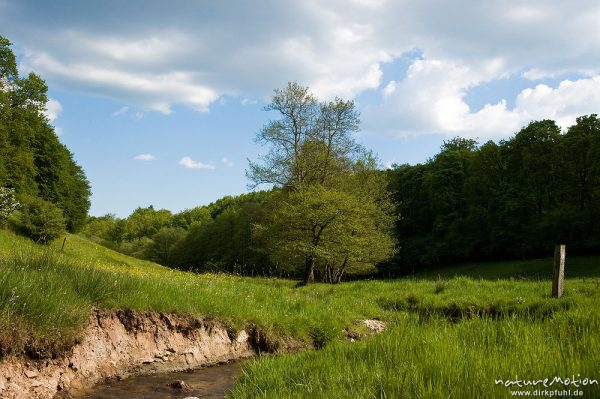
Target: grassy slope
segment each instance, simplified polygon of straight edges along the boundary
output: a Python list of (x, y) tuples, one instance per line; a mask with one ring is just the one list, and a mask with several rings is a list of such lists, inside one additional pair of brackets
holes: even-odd
[[(250, 363), (232, 395), (237, 398), (260, 397), (445, 397), (503, 396), (507, 390), (492, 385), (495, 378), (552, 376), (557, 373), (591, 375), (600, 363), (599, 318), (594, 311), (600, 304), (600, 290), (597, 279), (567, 279), (565, 299), (549, 299), (550, 281), (520, 280), (491, 281), (462, 277), (439, 281), (435, 278), (355, 282), (332, 286), (319, 284), (294, 290), (292, 281), (183, 273), (122, 255), (75, 236), (68, 237), (64, 253), (60, 252), (61, 241), (47, 249), (0, 229), (0, 349), (4, 352), (30, 351), (46, 355), (71, 344), (83, 326), (92, 306), (164, 311), (204, 315), (226, 321), (234, 328), (256, 323), (274, 336), (290, 335), (323, 343), (334, 340), (322, 350)], [(342, 341), (342, 330), (360, 319), (379, 318), (389, 321), (389, 331), (379, 337), (352, 344)], [(568, 267), (588, 270), (599, 269), (600, 258), (573, 258)], [(520, 263), (518, 275), (541, 267), (541, 261)]]

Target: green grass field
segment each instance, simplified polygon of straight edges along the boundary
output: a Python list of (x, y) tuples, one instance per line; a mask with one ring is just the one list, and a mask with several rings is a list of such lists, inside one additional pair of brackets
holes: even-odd
[[(36, 245), (7, 231), (0, 230), (0, 354), (21, 353), (45, 357), (69, 348), (81, 332), (92, 307), (138, 309), (201, 315), (225, 321), (233, 330), (255, 324), (268, 333), (274, 347), (280, 337), (291, 336), (321, 348), (297, 354), (262, 358), (247, 363), (243, 374), (230, 396), (234, 398), (310, 397), (337, 398), (415, 398), (509, 397), (510, 390), (494, 383), (496, 379), (536, 379), (577, 376), (600, 379), (600, 318), (597, 313), (600, 301), (600, 257), (568, 258), (565, 296), (560, 299), (550, 299), (551, 281), (538, 279), (551, 268), (551, 260), (468, 265), (442, 269), (411, 278), (391, 281), (360, 281), (331, 286), (322, 283), (294, 289), (295, 281), (208, 274), (200, 275), (175, 271), (152, 263), (129, 258), (76, 236), (68, 236), (64, 252), (60, 251), (61, 239), (48, 248)], [(388, 322), (388, 328), (382, 335), (350, 343), (343, 333), (344, 327), (364, 334), (358, 320), (377, 317)], [(586, 397), (600, 396), (599, 385), (580, 387)]]

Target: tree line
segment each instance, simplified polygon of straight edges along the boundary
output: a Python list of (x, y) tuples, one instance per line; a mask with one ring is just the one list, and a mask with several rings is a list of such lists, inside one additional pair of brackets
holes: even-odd
[(265, 155), (249, 165), (247, 175), (253, 187), (267, 184), (270, 190), (247, 194), (237, 197), (226, 197), (210, 205), (189, 210), (173, 215), (169, 211), (139, 208), (126, 219), (118, 219), (111, 216), (90, 219), (85, 231), (88, 235), (98, 237), (121, 251), (176, 267), (199, 271), (225, 271), (251, 274), (297, 276), (306, 284), (316, 279), (333, 283), (339, 282), (348, 271), (374, 271), (377, 264), (391, 257), (395, 252), (396, 244), (392, 233), (395, 219), (386, 176), (379, 171), (374, 157), (354, 141), (352, 134), (359, 128), (359, 116), (354, 103), (337, 98), (328, 102), (320, 102), (307, 87), (290, 82), (286, 87), (275, 91), (267, 111), (271, 111), (278, 117), (265, 125), (256, 136), (267, 148)]
[(59, 140), (44, 113), (48, 102), (46, 83), (34, 73), (20, 77), (10, 41), (0, 36), (0, 223), (45, 244), (66, 231), (83, 233), (103, 244), (128, 254), (186, 270), (298, 277), (305, 283), (315, 280), (337, 283), (348, 273), (359, 274), (402, 275), (438, 265), (465, 261), (527, 258), (548, 255), (557, 242), (568, 244), (570, 254), (587, 254), (600, 252), (600, 163), (600, 121), (595, 114), (580, 117), (564, 132), (551, 120), (534, 121), (507, 140), (479, 144), (473, 139), (456, 138), (446, 141), (436, 155), (421, 165), (396, 165), (389, 171), (379, 169), (375, 157), (352, 138), (359, 129), (360, 119), (354, 103), (339, 98), (320, 102), (308, 88), (293, 82), (275, 91), (266, 110), (276, 117), (258, 132), (256, 139), (267, 147), (264, 155), (249, 164), (247, 175), (253, 189), (265, 185), (267, 189), (235, 197), (225, 197), (211, 204), (176, 213), (140, 207), (124, 220), (111, 215), (88, 218), (90, 186), (81, 167), (74, 162), (72, 154)]
[(497, 142), (489, 141), (480, 146), (472, 139), (455, 138), (444, 143), (439, 153), (425, 163), (416, 165), (397, 165), (387, 172), (391, 191), (400, 217), (396, 224), (396, 235), (399, 241), (399, 251), (391, 261), (381, 267), (383, 274), (404, 274), (436, 265), (467, 261), (516, 259), (549, 256), (557, 243), (567, 244), (570, 254), (588, 254), (600, 252), (600, 165), (600, 121), (596, 114), (576, 118), (576, 123), (563, 132), (553, 120), (533, 121), (510, 138)]
[(213, 203), (174, 214), (166, 210), (140, 207), (124, 220), (111, 216), (90, 218), (84, 232), (109, 246), (129, 254), (187, 270), (296, 277), (307, 283), (316, 280), (337, 283), (348, 273), (395, 276), (456, 262), (528, 258), (549, 255), (556, 243), (566, 243), (571, 254), (599, 253), (600, 249), (600, 227), (596, 222), (600, 214), (600, 121), (596, 115), (581, 116), (564, 132), (551, 120), (534, 121), (506, 140), (479, 144), (473, 139), (455, 138), (444, 142), (439, 152), (425, 163), (414, 165), (396, 165), (390, 170), (381, 170), (372, 154), (354, 141), (353, 135), (359, 128), (359, 115), (353, 102), (340, 99), (320, 103), (308, 88), (290, 82), (285, 88), (276, 90), (266, 110), (278, 115), (258, 132), (257, 141), (266, 145), (266, 153), (248, 166), (247, 175), (253, 188), (266, 183), (268, 189), (234, 197), (225, 197)]
[(10, 41), (0, 35), (0, 175), (1, 201), (6, 207), (0, 220), (4, 224), (8, 220), (14, 229), (40, 242), (48, 242), (62, 233), (65, 228), (72, 233), (80, 230), (86, 222), (89, 208), (90, 187), (82, 168), (76, 164), (71, 153), (60, 141), (44, 113), (48, 102), (47, 87), (44, 81), (33, 72), (24, 77), (19, 76), (15, 55), (12, 51)]

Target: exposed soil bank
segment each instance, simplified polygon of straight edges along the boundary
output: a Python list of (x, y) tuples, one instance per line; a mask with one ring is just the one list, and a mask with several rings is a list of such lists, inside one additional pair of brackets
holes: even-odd
[(244, 331), (234, 334), (219, 322), (198, 318), (151, 312), (146, 312), (95, 310), (92, 315), (79, 343), (63, 356), (56, 359), (33, 360), (22, 357), (5, 358), (0, 361), (0, 399), (49, 399), (67, 392), (78, 393), (108, 378), (125, 378), (129, 376), (186, 370), (220, 362), (252, 356), (259, 350), (264, 350), (264, 340), (259, 331)]

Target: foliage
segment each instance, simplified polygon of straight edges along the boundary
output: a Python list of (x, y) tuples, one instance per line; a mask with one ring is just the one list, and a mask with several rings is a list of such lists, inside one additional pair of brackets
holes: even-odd
[(65, 221), (62, 210), (52, 203), (36, 197), (24, 196), (21, 199), (21, 208), (17, 220), (17, 230), (24, 235), (41, 244), (48, 244), (65, 233)]
[(267, 246), (266, 251), (273, 262), (283, 269), (298, 270), (302, 263), (304, 270), (304, 283), (312, 282), (315, 277), (315, 269), (320, 266), (323, 281), (339, 282), (348, 267), (357, 264), (370, 265), (386, 259), (393, 253), (394, 243), (386, 223), (381, 223), (389, 209), (377, 202), (377, 197), (385, 197), (386, 187), (380, 185), (375, 195), (361, 195), (346, 182), (363, 170), (374, 169), (374, 163), (370, 154), (357, 144), (352, 136), (359, 128), (359, 114), (353, 102), (340, 99), (319, 103), (308, 88), (289, 82), (285, 88), (276, 90), (266, 111), (278, 111), (280, 119), (268, 122), (257, 135), (257, 141), (269, 145), (269, 150), (259, 163), (250, 162), (247, 175), (255, 185), (267, 183), (283, 189), (282, 195), (278, 196), (272, 206), (273, 212), (270, 217), (258, 224), (257, 232)]
[[(390, 257), (394, 250), (394, 242), (388, 234), (389, 224), (382, 223), (387, 215), (370, 199), (316, 184), (301, 188), (288, 194), (276, 204), (268, 224), (259, 225), (258, 230), (266, 237), (268, 253), (275, 264), (284, 268), (301, 269), (308, 262), (312, 262), (314, 267), (307, 267), (306, 270), (320, 269), (322, 280), (339, 283), (346, 269), (359, 266), (371, 266)], [(305, 276), (305, 281), (311, 281), (315, 276)]]
[(179, 227), (187, 230), (193, 225), (201, 225), (208, 222), (212, 216), (210, 212), (209, 207), (195, 207), (197, 208), (187, 209), (182, 211), (174, 215), (172, 219), (172, 226)]
[(4, 223), (13, 212), (21, 206), (15, 196), (15, 190), (10, 188), (0, 187), (0, 224)]
[(172, 215), (170, 211), (162, 209), (160, 210), (155, 210), (152, 205), (147, 208), (138, 207), (127, 219), (127, 224), (124, 238), (130, 240), (139, 239), (143, 237), (150, 237), (158, 232), (162, 228), (168, 226), (171, 222)]
[(136, 209), (131, 215), (123, 219), (110, 215), (89, 218), (83, 234), (108, 247), (133, 256), (158, 262), (165, 265), (187, 270), (204, 271), (224, 271), (248, 275), (273, 275), (275, 271), (264, 252), (261, 243), (251, 236), (253, 224), (263, 219), (266, 211), (264, 204), (273, 193), (267, 192), (255, 192), (234, 197), (227, 196), (207, 205), (185, 210), (173, 215), (168, 210), (156, 210), (152, 207)]
[(174, 249), (175, 245), (185, 237), (186, 233), (184, 229), (179, 227), (163, 227), (152, 236), (152, 243), (148, 249), (149, 253), (147, 258), (163, 265), (173, 265)]
[(58, 206), (63, 212), (68, 230), (74, 232), (79, 230), (85, 223), (90, 204), (89, 199), (91, 194), (89, 184), (81, 167), (74, 162), (72, 154), (59, 140), (44, 114), (47, 102), (47, 87), (44, 81), (32, 72), (26, 77), (20, 77), (16, 65), (15, 57), (10, 47), (11, 43), (0, 35), (0, 186), (14, 188), (17, 195), (26, 195), (37, 196)]
[(261, 163), (250, 162), (249, 169), (246, 174), (253, 183), (254, 187), (261, 184), (268, 184), (295, 189), (308, 184), (328, 184), (331, 179), (351, 171), (353, 158), (360, 157), (364, 151), (354, 140), (351, 135), (359, 129), (359, 114), (353, 101), (347, 101), (337, 98), (333, 101), (319, 103), (308, 87), (304, 87), (294, 82), (289, 82), (285, 88), (275, 90), (270, 103), (264, 110), (278, 112), (280, 118), (268, 122), (257, 134), (256, 141), (270, 146), (268, 153), (260, 158)]
[(307, 88), (295, 83), (288, 83), (287, 88), (275, 90), (271, 103), (264, 109), (268, 111), (276, 111), (281, 115), (281, 119), (272, 121), (266, 124), (257, 135), (256, 141), (271, 145), (269, 152), (262, 159), (263, 164), (250, 163), (247, 175), (254, 185), (266, 184), (274, 184), (280, 186), (302, 184), (306, 178), (308, 163), (302, 151), (304, 146), (315, 134), (315, 123), (318, 111), (318, 103), (316, 98)]
[(205, 208), (212, 217), (206, 222), (192, 225), (184, 239), (177, 243), (174, 248), (175, 266), (188, 270), (205, 271), (222, 271), (247, 275), (271, 275), (275, 272), (270, 261), (264, 252), (264, 245), (252, 233), (252, 225), (264, 219), (267, 208), (266, 204), (274, 193), (268, 192), (257, 192), (234, 197), (226, 197)]
[(390, 188), (400, 216), (396, 226), (396, 234), (400, 243), (400, 251), (393, 261), (381, 267), (382, 274), (404, 274), (426, 269), (434, 265), (477, 260), (492, 260), (542, 256), (551, 254), (555, 244), (565, 243), (571, 254), (599, 253), (600, 249), (600, 226), (594, 222), (600, 215), (600, 123), (596, 114), (577, 118), (576, 124), (562, 134), (554, 121), (546, 120), (532, 122), (508, 140), (495, 143), (490, 141), (478, 147), (474, 141), (458, 138), (446, 142), (439, 153), (425, 164), (397, 166), (389, 172)]

